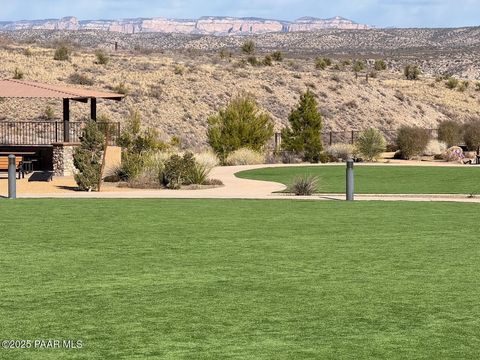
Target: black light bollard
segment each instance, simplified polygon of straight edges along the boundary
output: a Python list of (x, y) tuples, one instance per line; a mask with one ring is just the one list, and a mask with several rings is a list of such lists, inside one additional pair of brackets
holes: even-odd
[(8, 158), (8, 198), (11, 199), (15, 199), (16, 197), (16, 159), (15, 155), (9, 155)]
[(353, 159), (349, 159), (347, 160), (346, 179), (346, 200), (349, 201), (354, 201), (354, 163)]

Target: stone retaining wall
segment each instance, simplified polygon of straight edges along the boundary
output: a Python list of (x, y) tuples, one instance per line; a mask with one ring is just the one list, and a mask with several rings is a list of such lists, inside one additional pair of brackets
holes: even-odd
[(75, 173), (75, 169), (73, 159), (73, 154), (76, 147), (80, 145), (79, 143), (53, 143), (53, 168), (55, 176), (73, 176)]

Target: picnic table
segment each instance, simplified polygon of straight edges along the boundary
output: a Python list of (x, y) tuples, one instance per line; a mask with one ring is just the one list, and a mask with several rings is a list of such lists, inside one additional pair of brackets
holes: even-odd
[(8, 152), (0, 152), (0, 156), (4, 156), (13, 155), (20, 158), (20, 159), (22, 166), (23, 173), (27, 173), (28, 174), (33, 172), (33, 163), (37, 161), (38, 160), (33, 158), (36, 154), (36, 152), (24, 151), (12, 151)]

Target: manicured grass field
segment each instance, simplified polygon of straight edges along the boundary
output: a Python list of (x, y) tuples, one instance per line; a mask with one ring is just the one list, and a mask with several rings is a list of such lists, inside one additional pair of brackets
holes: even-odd
[(476, 359), (480, 357), (480, 246), (477, 223), (479, 207), (473, 204), (416, 203), (199, 200), (30, 200), (12, 201), (0, 200), (1, 225), (0, 230), (0, 339), (71, 339), (84, 341), (84, 348), (75, 350), (0, 350), (0, 359), (373, 359)]
[[(355, 168), (355, 189), (357, 193), (364, 194), (480, 194), (480, 167), (471, 166), (461, 167), (375, 166), (357, 166)], [(241, 178), (279, 182), (288, 186), (296, 176), (301, 176), (305, 174), (317, 176), (319, 180), (318, 191), (322, 193), (345, 193), (345, 165), (337, 166), (317, 166), (269, 168), (240, 172), (235, 175)]]

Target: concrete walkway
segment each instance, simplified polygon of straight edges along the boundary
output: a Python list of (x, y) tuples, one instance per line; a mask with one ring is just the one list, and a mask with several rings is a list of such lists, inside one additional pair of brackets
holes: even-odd
[[(241, 179), (236, 177), (235, 173), (246, 170), (275, 167), (294, 166), (305, 166), (305, 164), (292, 165), (276, 164), (271, 165), (236, 166), (232, 167), (218, 167), (212, 170), (210, 177), (221, 180), (225, 186), (215, 188), (192, 190), (150, 190), (121, 188), (106, 183), (102, 192), (82, 192), (74, 191), (75, 183), (72, 177), (60, 178), (55, 178), (53, 182), (47, 183), (28, 183), (27, 179), (18, 181), (17, 190), (17, 198), (162, 198), (169, 199), (173, 198), (180, 199), (274, 199), (340, 201), (345, 199), (345, 195), (337, 194), (324, 194), (307, 197), (299, 197), (286, 194), (275, 193), (285, 190), (285, 186), (279, 183)], [(470, 198), (466, 195), (379, 195), (357, 195), (355, 199), (366, 201), (423, 201), (480, 203), (480, 197)], [(3, 177), (0, 181), (0, 195), (6, 196), (7, 181)], [(407, 166), (438, 166), (440, 165), (421, 162), (410, 162)], [(390, 166), (406, 166), (402, 163), (391, 163)], [(367, 166), (386, 165), (379, 163), (361, 166)], [(309, 165), (307, 166), (330, 166), (332, 165)]]

